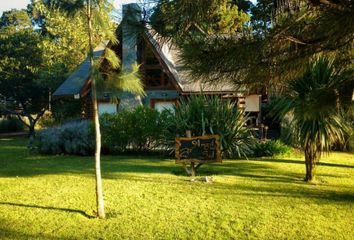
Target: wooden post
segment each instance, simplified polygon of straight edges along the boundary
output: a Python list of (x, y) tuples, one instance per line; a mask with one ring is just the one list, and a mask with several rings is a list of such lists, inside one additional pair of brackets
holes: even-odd
[(192, 178), (194, 178), (196, 174), (195, 163), (193, 162), (191, 162), (191, 174)]
[(186, 130), (186, 137), (191, 138), (191, 130)]
[[(193, 162), (191, 162), (190, 167), (190, 169), (186, 169), (189, 176), (190, 175), (192, 178), (193, 181), (196, 174), (195, 167), (195, 163)], [(192, 137), (191, 130), (186, 130), (186, 137), (190, 138)]]

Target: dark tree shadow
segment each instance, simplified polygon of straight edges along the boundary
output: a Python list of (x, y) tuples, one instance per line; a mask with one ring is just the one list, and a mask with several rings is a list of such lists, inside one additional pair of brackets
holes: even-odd
[[(281, 159), (261, 158), (263, 159), (253, 159), (250, 161), (261, 162), (268, 162), (281, 163), (298, 164), (304, 164), (304, 161), (297, 160)], [(337, 164), (322, 162), (320, 161), (317, 166), (339, 167), (348, 168), (354, 168), (354, 166), (349, 165)]]
[(92, 219), (90, 218), (95, 218), (95, 216), (90, 215), (85, 212), (81, 210), (65, 208), (52, 207), (48, 206), (42, 206), (26, 204), (17, 203), (7, 202), (0, 202), (0, 205), (4, 205), (21, 207), (30, 208), (42, 209), (47, 210), (60, 211), (72, 213), (76, 213), (81, 215), (87, 218)]

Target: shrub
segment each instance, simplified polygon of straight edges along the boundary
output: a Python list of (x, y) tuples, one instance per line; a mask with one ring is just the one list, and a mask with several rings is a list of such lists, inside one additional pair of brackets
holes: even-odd
[(193, 96), (185, 100), (183, 100), (179, 106), (175, 108), (175, 113), (166, 118), (164, 129), (166, 129), (167, 136), (166, 143), (170, 144), (174, 144), (174, 138), (177, 136), (185, 136), (186, 130), (190, 130), (194, 136), (197, 136), (211, 134), (216, 134), (220, 135), (223, 153), (224, 157), (238, 157), (245, 156), (251, 153), (251, 147), (254, 143), (254, 139), (252, 135), (251, 129), (246, 126), (246, 123), (248, 119), (241, 111), (239, 111), (234, 103), (228, 100), (223, 100), (217, 97), (199, 96)]
[(47, 154), (62, 154), (85, 155), (91, 155), (94, 151), (94, 136), (90, 126), (91, 123), (87, 121), (78, 121), (65, 124), (59, 127), (49, 128), (39, 132), (37, 135), (37, 145), (39, 152)]
[(9, 119), (0, 120), (0, 133), (5, 133), (16, 132), (23, 131), (24, 129), (24, 124), (19, 120), (15, 118), (7, 118)]
[(102, 133), (102, 147), (104, 151), (114, 152), (119, 151), (117, 152), (122, 152), (126, 150), (129, 140), (127, 116), (130, 112), (124, 111), (118, 114), (105, 114), (100, 117), (100, 125)]
[(152, 149), (156, 146), (158, 141), (159, 135), (161, 128), (158, 124), (159, 114), (156, 110), (146, 107), (137, 107), (128, 117), (129, 125), (129, 129), (130, 143), (134, 150), (142, 151)]
[(272, 157), (278, 155), (286, 155), (291, 153), (292, 152), (292, 148), (287, 145), (286, 145), (279, 140), (273, 141), (275, 140), (267, 140), (263, 141), (260, 141), (255, 144), (252, 150), (255, 157)]
[(125, 111), (115, 114), (106, 114), (100, 117), (103, 143), (104, 148), (110, 151), (118, 151), (120, 152), (129, 150), (136, 151), (146, 151), (153, 150), (158, 146), (160, 146), (163, 133), (163, 123), (164, 115), (153, 109), (144, 106), (140, 106), (132, 111)]
[(40, 153), (49, 154), (59, 154), (64, 153), (63, 144), (61, 138), (61, 132), (62, 132), (60, 128), (49, 128), (39, 132), (36, 136), (36, 143), (38, 150)]

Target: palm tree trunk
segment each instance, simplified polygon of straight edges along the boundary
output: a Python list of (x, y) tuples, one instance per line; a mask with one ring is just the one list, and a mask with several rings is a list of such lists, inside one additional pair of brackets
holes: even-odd
[(315, 165), (317, 160), (318, 154), (318, 152), (310, 146), (307, 146), (305, 149), (305, 156), (306, 174), (305, 181), (308, 182), (312, 181), (314, 178), (314, 173)]
[(104, 206), (103, 193), (102, 183), (101, 170), (100, 158), (101, 148), (101, 138), (99, 118), (97, 98), (96, 84), (93, 73), (94, 63), (93, 53), (92, 38), (92, 34), (91, 11), (91, 2), (92, 1), (88, 0), (87, 5), (87, 12), (88, 28), (90, 55), (90, 61), (91, 71), (90, 71), (92, 95), (93, 109), (94, 118), (95, 132), (95, 139), (96, 143), (95, 148), (95, 165), (96, 187), (96, 196), (97, 216), (101, 219), (105, 218)]

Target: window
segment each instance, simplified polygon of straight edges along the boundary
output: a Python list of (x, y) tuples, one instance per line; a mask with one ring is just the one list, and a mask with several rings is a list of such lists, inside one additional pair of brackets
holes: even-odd
[(162, 112), (164, 110), (169, 110), (174, 111), (174, 107), (176, 104), (176, 100), (172, 99), (173, 100), (151, 100), (151, 107), (160, 112)]
[(99, 103), (98, 107), (99, 113), (99, 115), (103, 115), (102, 114), (106, 113), (110, 114), (117, 113), (117, 104), (113, 103), (101, 103), (103, 102)]

